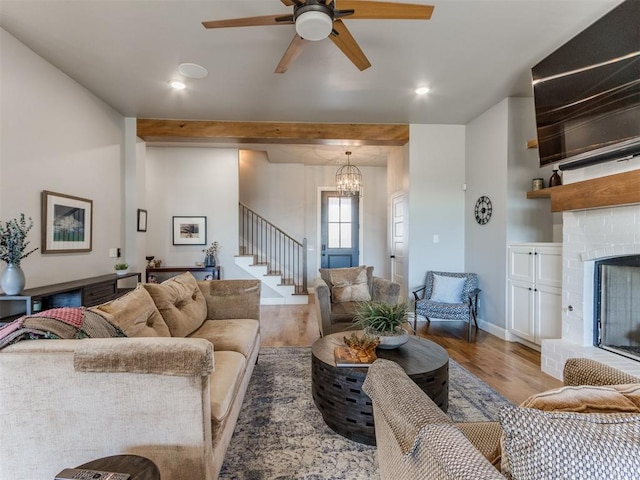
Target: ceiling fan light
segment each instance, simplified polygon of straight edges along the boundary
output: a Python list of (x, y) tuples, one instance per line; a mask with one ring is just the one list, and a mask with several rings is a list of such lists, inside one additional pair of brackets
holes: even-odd
[(333, 26), (333, 21), (327, 14), (319, 11), (309, 11), (302, 13), (296, 18), (295, 25), (297, 34), (305, 40), (314, 41), (321, 40), (328, 37), (332, 30)]

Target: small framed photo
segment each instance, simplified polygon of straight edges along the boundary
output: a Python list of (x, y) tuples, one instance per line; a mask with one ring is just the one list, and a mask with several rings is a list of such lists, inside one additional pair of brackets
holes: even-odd
[(147, 230), (147, 210), (139, 209), (137, 211), (137, 231), (140, 232), (146, 232)]
[(173, 245), (206, 245), (206, 216), (173, 216)]
[(92, 200), (48, 191), (42, 191), (42, 218), (41, 241), (41, 250), (43, 254), (58, 253), (67, 253), (88, 252), (92, 251), (92, 210), (93, 204)]

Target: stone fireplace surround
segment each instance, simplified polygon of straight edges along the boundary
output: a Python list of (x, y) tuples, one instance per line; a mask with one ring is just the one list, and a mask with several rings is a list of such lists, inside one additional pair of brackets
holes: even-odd
[(562, 339), (543, 340), (541, 351), (541, 371), (562, 380), (562, 371), (565, 361), (572, 357), (583, 357), (590, 358), (615, 367), (640, 378), (640, 363), (620, 355), (593, 346), (593, 313), (594, 288), (593, 284), (595, 261), (609, 257), (640, 254), (640, 204), (564, 212), (563, 217), (563, 234)]

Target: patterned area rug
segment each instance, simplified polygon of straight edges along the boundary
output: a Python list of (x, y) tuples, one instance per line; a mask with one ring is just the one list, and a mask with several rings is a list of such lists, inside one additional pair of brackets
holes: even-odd
[[(246, 395), (241, 412), (219, 479), (234, 480), (367, 480), (379, 478), (374, 448), (351, 441), (335, 433), (324, 424), (322, 417), (314, 405), (311, 393), (311, 353), (309, 347), (263, 347)], [(489, 386), (450, 359), (449, 414), (454, 421), (483, 421), (496, 419), (499, 408), (510, 403)]]

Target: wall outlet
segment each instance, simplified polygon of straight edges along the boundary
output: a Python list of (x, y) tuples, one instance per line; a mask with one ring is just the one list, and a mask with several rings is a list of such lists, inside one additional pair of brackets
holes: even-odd
[(117, 258), (118, 256), (118, 249), (116, 248), (110, 248), (109, 251), (109, 258)]
[(435, 244), (439, 243), (439, 235), (435, 234), (437, 235), (433, 235), (433, 243)]

